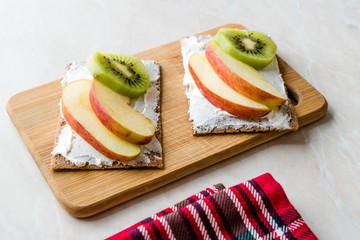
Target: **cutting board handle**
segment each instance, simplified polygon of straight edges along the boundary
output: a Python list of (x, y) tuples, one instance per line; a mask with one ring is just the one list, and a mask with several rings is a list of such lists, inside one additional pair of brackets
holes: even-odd
[(279, 57), (277, 57), (279, 62), (280, 70), (285, 81), (286, 86), (290, 97), (292, 97), (296, 100), (295, 111), (298, 117), (299, 127), (302, 127), (321, 118), (326, 114), (328, 107), (327, 102), (323, 95), (318, 92), (313, 86), (306, 81), (293, 69), (285, 62)]

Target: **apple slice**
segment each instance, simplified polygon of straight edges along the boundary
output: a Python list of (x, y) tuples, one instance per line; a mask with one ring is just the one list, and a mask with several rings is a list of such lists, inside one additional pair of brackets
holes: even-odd
[(268, 107), (264, 105), (245, 97), (234, 90), (222, 81), (213, 69), (210, 64), (202, 53), (195, 53), (190, 57), (189, 62), (189, 70), (193, 78), (196, 85), (200, 91), (203, 96), (211, 103), (215, 106), (232, 114), (241, 118), (250, 119), (257, 119), (263, 117), (271, 111)]
[(140, 153), (140, 147), (134, 144), (127, 142), (111, 133), (98, 119), (91, 108), (89, 100), (89, 93), (92, 81), (90, 80), (77, 80), (66, 86), (63, 90), (61, 104), (62, 113), (69, 126), (89, 144), (105, 156), (111, 159), (125, 162), (136, 158)]
[(208, 42), (205, 54), (210, 64), (219, 77), (229, 86), (236, 91), (253, 100), (264, 104), (270, 108), (275, 109), (279, 106), (283, 105), (287, 98), (285, 97), (269, 82), (256, 70), (252, 67), (234, 58), (222, 50), (218, 44), (213, 40)]
[(148, 118), (130, 106), (130, 98), (126, 97), (115, 92), (94, 78), (90, 91), (89, 97), (91, 106), (95, 114), (104, 126), (117, 136), (129, 142), (136, 144), (146, 144), (150, 142), (156, 130), (154, 123)]

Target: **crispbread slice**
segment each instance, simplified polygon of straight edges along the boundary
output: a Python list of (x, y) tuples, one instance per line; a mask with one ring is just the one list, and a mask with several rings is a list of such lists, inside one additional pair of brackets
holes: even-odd
[[(135, 163), (130, 165), (119, 161), (114, 161), (112, 166), (107, 166), (105, 165), (100, 167), (96, 165), (90, 165), (87, 163), (83, 166), (77, 166), (69, 161), (65, 159), (66, 158), (59, 154), (51, 157), (51, 167), (54, 171), (69, 170), (89, 170), (112, 169), (119, 169), (142, 168), (158, 168), (162, 169), (164, 166), (162, 150), (161, 152), (150, 151), (150, 153), (143, 153), (147, 156), (147, 161), (138, 158)], [(161, 76), (159, 79), (152, 83), (152, 86), (156, 88), (160, 93), (155, 110), (156, 113), (159, 113), (159, 118), (157, 124), (157, 128), (154, 136), (162, 143), (162, 134), (161, 111)], [(62, 130), (67, 124), (65, 120), (60, 116), (58, 122), (57, 133), (55, 137), (55, 147), (58, 142), (59, 136)], [(66, 68), (67, 71), (69, 69), (69, 65)]]
[[(56, 156), (52, 156), (51, 163), (51, 168), (56, 171), (65, 170), (82, 170), (105, 169), (118, 169), (141, 168), (163, 168), (164, 166), (162, 157), (162, 153), (157, 153), (153, 152), (147, 155), (151, 163), (139, 162), (135, 165), (127, 165), (121, 162), (115, 161), (112, 166), (104, 166), (100, 167), (95, 165), (91, 165), (87, 164), (84, 166), (79, 167), (66, 160), (62, 155), (58, 154)], [(60, 117), (58, 123), (58, 128), (55, 143), (56, 144), (58, 140), (58, 137), (66, 123), (63, 118)], [(161, 126), (159, 125), (158, 129), (155, 134), (154, 138), (155, 136), (161, 143)], [(160, 123), (161, 125), (161, 120)]]
[[(248, 132), (246, 133), (253, 132), (264, 132), (277, 131), (281, 131), (281, 129), (273, 128), (262, 128), (258, 126), (245, 126), (241, 127), (225, 126), (221, 126), (221, 122), (219, 125), (211, 129), (213, 130), (208, 131), (204, 131), (197, 129), (192, 128), (194, 137), (195, 136), (199, 136), (212, 134), (233, 133)], [(289, 124), (290, 128), (285, 130), (296, 131), (299, 127), (297, 119), (295, 112), (294, 107), (290, 101), (288, 103), (287, 110), (287, 114), (289, 117)]]
[[(249, 120), (239, 118), (217, 108), (210, 103), (201, 93), (196, 86), (188, 69), (188, 62), (191, 55), (198, 52), (204, 53), (208, 41), (214, 37), (210, 35), (206, 35), (202, 36), (191, 36), (181, 40), (181, 45), (184, 70), (184, 78), (183, 83), (186, 88), (185, 92), (188, 99), (189, 107), (189, 113), (193, 136), (214, 134), (248, 132), (263, 132), (288, 130), (293, 131), (297, 130), (299, 126), (293, 105), (289, 98), (285, 103), (278, 111), (270, 113), (276, 117), (266, 117), (261, 119)], [(259, 73), (269, 80), (277, 89), (285, 95), (288, 96), (286, 87), (279, 71), (280, 71), (276, 57), (269, 67), (259, 72)], [(269, 79), (263, 75), (269, 75), (273, 78)]]

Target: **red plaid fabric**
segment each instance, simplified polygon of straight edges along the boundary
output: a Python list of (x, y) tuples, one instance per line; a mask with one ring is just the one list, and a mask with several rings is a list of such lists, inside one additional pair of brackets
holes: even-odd
[(256, 178), (229, 188), (226, 188), (221, 184), (216, 185), (188, 198), (183, 201), (156, 214), (108, 238), (109, 240), (122, 239), (199, 239), (242, 239), (250, 240), (254, 239), (273, 240), (287, 239), (291, 240), (300, 239), (310, 240), (317, 239), (300, 215), (289, 201), (280, 185), (270, 174), (267, 173)]

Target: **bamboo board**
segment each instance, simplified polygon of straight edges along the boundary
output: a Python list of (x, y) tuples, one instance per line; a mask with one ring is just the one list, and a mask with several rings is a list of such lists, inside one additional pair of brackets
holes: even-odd
[[(14, 96), (8, 101), (7, 110), (9, 115), (37, 165), (60, 204), (72, 215), (76, 217), (88, 217), (103, 211), (135, 197), (150, 191), (235, 155), (287, 133), (287, 131), (279, 132), (248, 134), (230, 134), (195, 137), (192, 134), (188, 113), (188, 104), (185, 94), (185, 88), (182, 83), (184, 73), (179, 40), (138, 54), (135, 54), (142, 59), (159, 61), (161, 67), (163, 146), (165, 165), (164, 170), (126, 170), (53, 172), (50, 167), (50, 163), (59, 112), (58, 104), (61, 94), (61, 88), (59, 80), (22, 92)], [(280, 69), (289, 91), (296, 99), (298, 103), (295, 108), (300, 127), (304, 126), (322, 117), (327, 112), (327, 103), (323, 96), (289, 66), (279, 58)], [(218, 28), (204, 32), (200, 34), (215, 34)], [(220, 27), (242, 27), (235, 24), (230, 24)]]

